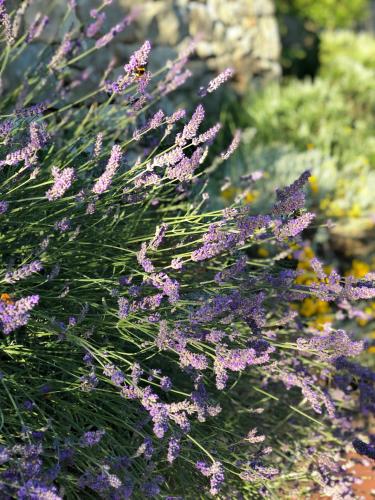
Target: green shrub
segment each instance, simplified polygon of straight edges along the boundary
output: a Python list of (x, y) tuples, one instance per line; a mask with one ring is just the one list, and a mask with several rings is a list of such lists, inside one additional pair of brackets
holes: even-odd
[(333, 28), (350, 27), (361, 20), (365, 17), (368, 5), (368, 0), (342, 0), (338, 2), (337, 0), (276, 0), (276, 6), (279, 14), (288, 14), (309, 19), (315, 23), (319, 28)]

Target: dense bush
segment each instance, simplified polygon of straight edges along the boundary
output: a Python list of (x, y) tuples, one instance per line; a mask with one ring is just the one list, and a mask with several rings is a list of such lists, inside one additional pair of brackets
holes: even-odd
[(338, 2), (334, 0), (276, 0), (276, 8), (282, 44), (282, 53), (281, 62), (284, 74), (296, 76), (302, 78), (308, 75), (314, 77), (319, 69), (321, 46), (321, 36), (323, 31), (352, 28), (356, 28), (367, 19), (370, 7), (368, 0), (346, 0)]
[[(266, 190), (274, 191), (278, 181), (289, 182), (305, 168), (311, 167), (314, 178), (312, 186), (313, 194), (310, 200), (328, 216), (334, 218), (370, 218), (374, 210), (372, 195), (375, 188), (375, 119), (375, 105), (373, 87), (375, 75), (373, 59), (366, 48), (375, 42), (369, 35), (360, 35), (361, 44), (357, 42), (356, 35), (347, 33), (325, 33), (322, 42), (322, 60), (321, 75), (314, 80), (301, 81), (294, 79), (280, 85), (276, 83), (269, 85), (260, 93), (251, 92), (245, 100), (245, 113), (229, 112), (230, 119), (239, 122), (245, 130), (242, 149), (229, 165), (226, 172), (234, 180), (252, 170), (265, 170), (263, 181)], [(345, 49), (350, 45), (351, 52)]]
[(368, 0), (343, 0), (339, 2), (335, 0), (276, 0), (276, 6), (279, 14), (285, 14), (297, 16), (311, 21), (316, 25), (317, 29), (325, 29), (350, 28), (357, 23), (363, 20), (366, 15), (368, 7)]
[[(32, 60), (21, 85), (6, 90), (1, 101), (0, 183), (1, 293), (0, 299), (1, 357), (0, 491), (3, 498), (35, 499), (82, 498), (206, 498), (210, 496), (281, 497), (292, 487), (303, 496), (316, 488), (335, 498), (351, 498), (354, 479), (341, 464), (346, 450), (354, 448), (361, 454), (374, 457), (374, 444), (366, 438), (368, 416), (374, 411), (374, 373), (349, 358), (357, 356), (365, 346), (340, 328), (339, 319), (354, 313), (354, 303), (375, 297), (374, 274), (344, 278), (333, 270), (324, 270), (317, 258), (310, 259), (312, 278), (301, 283), (293, 258), (302, 231), (314, 220), (314, 214), (305, 210), (304, 188), (311, 174), (307, 169), (291, 185), (278, 190), (268, 213), (260, 214), (239, 204), (221, 211), (205, 211), (209, 148), (221, 125), (204, 131), (205, 111), (201, 103), (188, 119), (182, 108), (167, 116), (158, 106), (160, 100), (188, 79), (186, 64), (192, 45), (152, 75), (147, 68), (152, 46), (146, 40), (114, 79), (113, 66), (97, 78), (97, 90), (75, 101), (72, 97), (77, 86), (84, 86), (84, 75), (74, 72), (74, 63), (103, 48), (132, 21), (132, 12), (104, 35), (100, 33), (103, 8), (92, 11), (93, 25), (84, 28), (85, 36), (76, 40), (69, 31), (69, 13), (76, 7), (71, 0), (61, 30), (64, 39), (58, 48), (46, 47)], [(39, 36), (47, 20), (40, 15), (30, 29), (15, 40), (14, 33), (22, 18), (22, 9), (9, 15), (0, 0), (0, 20), (3, 28), (0, 70), (5, 73)], [(319, 333), (293, 306), (307, 297), (315, 297), (337, 311), (338, 324)], [(229, 69), (199, 91), (203, 101), (232, 74)], [(238, 145), (238, 133), (214, 163), (228, 159)]]

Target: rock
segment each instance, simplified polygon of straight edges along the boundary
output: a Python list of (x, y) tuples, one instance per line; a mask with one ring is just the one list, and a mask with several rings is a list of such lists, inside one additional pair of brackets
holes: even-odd
[[(201, 84), (198, 80), (203, 74), (209, 79), (228, 66), (234, 67), (237, 71), (236, 77), (233, 81), (237, 92), (244, 92), (253, 81), (257, 83), (280, 77), (279, 59), (280, 51), (279, 35), (272, 0), (145, 0), (138, 3), (142, 11), (137, 19), (123, 30), (104, 51), (99, 51), (81, 61), (79, 66), (92, 65), (93, 72), (103, 69), (114, 54), (116, 58), (116, 64), (120, 67), (126, 63), (133, 50), (137, 49), (147, 39), (151, 41), (153, 48), (150, 64), (150, 69), (157, 69), (164, 65), (165, 59), (173, 58), (181, 46), (192, 36), (201, 35), (193, 61), (192, 68), (199, 69), (199, 75), (194, 76), (189, 84), (196, 88)], [(91, 23), (90, 10), (102, 5), (100, 0), (77, 0), (77, 10), (67, 13), (67, 0), (34, 0), (27, 10), (25, 18), (26, 30), (30, 27), (36, 13), (50, 14), (51, 21), (38, 39), (31, 43), (57, 45), (61, 40), (66, 32), (72, 30), (73, 36), (81, 27)], [(105, 8), (106, 20), (97, 38), (105, 33), (131, 11), (135, 4), (135, 0), (114, 0), (112, 4)], [(87, 46), (93, 42), (89, 39)]]

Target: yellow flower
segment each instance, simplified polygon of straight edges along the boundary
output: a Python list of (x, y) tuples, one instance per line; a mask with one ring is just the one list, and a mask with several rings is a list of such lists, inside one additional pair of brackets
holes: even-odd
[(308, 143), (306, 146), (307, 150), (311, 150), (315, 148), (313, 147), (315, 147), (313, 143)]
[(339, 206), (337, 202), (333, 201), (329, 204), (329, 209), (327, 210), (327, 214), (334, 217), (341, 217), (345, 216), (345, 210), (341, 207)]
[(234, 187), (229, 187), (221, 191), (221, 196), (224, 200), (228, 201), (232, 201), (235, 197), (237, 193), (237, 189)]
[(304, 255), (308, 258), (313, 258), (315, 254), (314, 253), (313, 249), (310, 247), (305, 247), (304, 250)]
[(362, 327), (366, 325), (368, 323), (368, 319), (362, 318), (357, 318), (356, 321), (358, 325)]
[(308, 180), (309, 181), (310, 187), (313, 193), (317, 193), (319, 189), (318, 185), (318, 181), (316, 176), (310, 176)]
[(309, 322), (309, 326), (316, 328), (320, 330), (323, 330), (324, 326), (327, 323), (331, 323), (333, 320), (335, 318), (331, 315), (319, 315), (321, 316), (317, 316), (314, 321)]
[(348, 275), (352, 275), (357, 278), (361, 278), (365, 276), (366, 274), (370, 272), (370, 267), (366, 262), (355, 259), (352, 261), (352, 265), (351, 270), (346, 273)]
[(269, 251), (264, 247), (260, 247), (258, 250), (258, 255), (262, 257), (266, 257), (269, 256)]
[(259, 193), (257, 191), (251, 192), (253, 191), (249, 191), (245, 194), (244, 201), (247, 204), (253, 203), (251, 202), (255, 201), (258, 197)]
[(361, 209), (360, 205), (357, 203), (356, 202), (348, 212), (347, 212), (349, 217), (356, 218), (360, 217), (362, 212)]
[(317, 300), (316, 304), (317, 310), (317, 312), (321, 314), (326, 313), (330, 311), (330, 308), (329, 303), (321, 300)]
[(375, 346), (371, 346), (370, 348), (369, 346), (368, 352), (372, 354), (374, 354), (375, 352)]
[(302, 316), (308, 317), (313, 316), (316, 312), (317, 309), (314, 300), (310, 298), (305, 298), (307, 299), (304, 299), (300, 307), (300, 312)]
[(327, 198), (325, 198), (320, 201), (320, 208), (322, 211), (326, 211), (328, 208), (330, 204), (330, 200)]
[(328, 275), (332, 272), (333, 268), (332, 266), (328, 265), (324, 266), (323, 267), (324, 272)]

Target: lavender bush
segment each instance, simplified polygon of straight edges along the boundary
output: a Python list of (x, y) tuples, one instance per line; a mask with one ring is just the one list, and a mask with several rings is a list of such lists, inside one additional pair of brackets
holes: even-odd
[[(374, 440), (367, 433), (367, 421), (374, 408), (374, 374), (354, 359), (364, 346), (340, 328), (311, 329), (290, 305), (312, 295), (330, 303), (363, 301), (375, 297), (374, 275), (343, 278), (334, 270), (327, 274), (318, 260), (312, 262), (317, 278), (308, 284), (297, 283), (298, 272), (290, 264), (294, 243), (314, 220), (314, 214), (305, 211), (304, 187), (310, 174), (305, 171), (293, 184), (277, 190), (272, 210), (266, 214), (253, 213), (250, 207), (239, 205), (211, 213), (204, 210), (210, 144), (219, 132), (220, 124), (205, 130), (205, 99), (232, 74), (230, 68), (199, 92), (203, 100), (191, 113), (179, 108), (169, 115), (159, 106), (163, 98), (186, 81), (190, 74), (185, 65), (194, 45), (193, 41), (178, 58), (152, 74), (146, 65), (153, 52), (147, 40), (133, 55), (116, 77), (112, 63), (103, 76), (98, 74), (96, 90), (74, 101), (74, 92), (85, 80), (74, 73), (74, 64), (107, 45), (138, 13), (130, 13), (107, 33), (101, 32), (107, 1), (91, 13), (94, 23), (84, 28), (80, 39), (69, 33), (69, 13), (76, 3), (70, 0), (63, 26), (65, 33), (61, 46), (41, 50), (18, 86), (5, 91), (1, 99), (0, 185), (1, 269), (0, 323), (1, 331), (1, 409), (0, 490), (2, 498), (36, 499), (83, 498), (239, 498), (287, 496), (290, 487), (304, 495), (317, 488), (333, 498), (355, 498), (350, 486), (355, 482), (342, 459), (347, 449), (374, 458)], [(49, 20), (40, 15), (26, 33), (19, 29), (28, 1), (8, 13), (4, 0), (0, 0), (1, 44), (0, 69), (2, 75), (38, 37)], [(227, 159), (238, 144), (241, 135), (236, 134), (218, 161)], [(256, 256), (260, 244), (269, 248), (269, 257)]]

